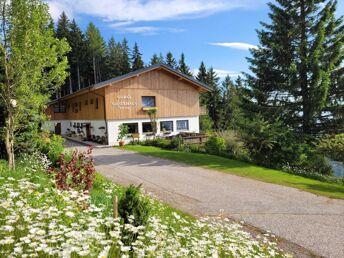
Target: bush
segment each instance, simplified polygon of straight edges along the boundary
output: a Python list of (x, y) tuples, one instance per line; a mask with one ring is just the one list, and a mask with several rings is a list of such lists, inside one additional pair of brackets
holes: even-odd
[(218, 155), (222, 153), (225, 149), (226, 148), (225, 141), (223, 138), (215, 136), (210, 136), (205, 144), (205, 149), (207, 153)]
[(119, 214), (125, 224), (129, 223), (135, 226), (146, 225), (148, 218), (149, 212), (148, 201), (141, 196), (140, 191), (141, 185), (138, 186), (130, 185), (126, 190), (123, 197), (119, 200), (118, 209)]
[(92, 187), (95, 177), (95, 171), (93, 159), (91, 155), (92, 151), (92, 148), (89, 148), (87, 152), (79, 152), (76, 150), (74, 150), (70, 159), (67, 158), (65, 154), (60, 154), (59, 160), (57, 162), (57, 167), (51, 167), (50, 172), (54, 174), (57, 189), (58, 188), (62, 190), (67, 190), (71, 188), (76, 190), (80, 190), (85, 192), (89, 192)]
[(58, 160), (60, 156), (64, 151), (64, 140), (61, 136), (53, 134), (53, 135), (49, 137), (49, 135), (44, 133), (41, 136), (41, 141), (39, 147), (39, 151), (46, 155), (52, 163), (54, 166)]
[(216, 135), (224, 139), (226, 148), (226, 152), (228, 152), (228, 155), (233, 158), (244, 161), (251, 161), (250, 153), (248, 149), (246, 148), (245, 143), (238, 135), (235, 131), (231, 130), (226, 130), (228, 131), (224, 131), (216, 132)]
[(170, 144), (170, 149), (172, 149), (176, 150), (180, 149), (183, 141), (181, 136), (179, 135), (172, 137)]
[(334, 135), (328, 136), (320, 140), (318, 144), (317, 149), (322, 153), (328, 157), (334, 160), (344, 162), (344, 133), (340, 134)]
[(202, 115), (199, 117), (200, 127), (200, 131), (204, 133), (207, 133), (212, 131), (213, 123), (212, 119), (207, 115)]

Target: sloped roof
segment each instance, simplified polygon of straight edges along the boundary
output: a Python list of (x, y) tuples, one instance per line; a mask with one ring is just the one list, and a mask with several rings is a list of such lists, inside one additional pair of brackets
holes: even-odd
[(207, 91), (211, 91), (211, 88), (207, 85), (199, 81), (194, 78), (183, 73), (175, 69), (174, 69), (167, 65), (159, 63), (151, 66), (147, 67), (116, 77), (90, 86), (79, 90), (70, 94), (64, 96), (58, 99), (52, 101), (48, 104), (51, 104), (56, 102), (70, 97), (76, 94), (79, 94), (88, 91), (95, 90), (108, 86), (113, 83), (133, 77), (150, 71), (158, 69), (163, 69), (166, 71), (176, 75), (184, 79), (190, 83), (201, 88), (202, 89)]

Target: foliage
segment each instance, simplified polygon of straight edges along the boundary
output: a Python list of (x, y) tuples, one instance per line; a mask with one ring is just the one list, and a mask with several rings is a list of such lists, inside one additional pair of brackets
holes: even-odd
[(176, 69), (177, 67), (177, 63), (171, 52), (168, 52), (166, 55), (166, 59), (165, 61), (166, 65), (170, 66), (171, 68)]
[(248, 58), (252, 75), (246, 74), (246, 83), (243, 87), (242, 95), (244, 100), (242, 107), (247, 117), (251, 117), (259, 113), (272, 124), (279, 116), (285, 125), (295, 131), (315, 135), (342, 130), (343, 126), (343, 90), (342, 92), (344, 70), (341, 66), (344, 57), (343, 50), (344, 34), (343, 17), (335, 17), (337, 1), (321, 1), (277, 0), (276, 3), (270, 3), (269, 23), (262, 23), (263, 28), (257, 32), (260, 43), (258, 47), (251, 50), (252, 57)]
[(16, 1), (1, 1), (1, 23), (2, 31), (0, 39), (0, 43), (1, 53), (0, 57), (3, 71), (3, 79), (0, 83), (0, 90), (1, 100), (4, 104), (6, 125), (4, 135), (9, 162), (9, 167), (14, 167), (14, 147), (16, 143), (16, 132), (27, 125), (32, 114), (42, 114), (51, 95), (63, 82), (66, 77), (67, 59), (65, 55), (69, 50), (68, 44), (63, 40), (58, 40), (54, 38), (54, 34), (50, 24), (51, 19), (48, 10), (48, 5), (39, 0), (35, 1), (23, 0)]
[(57, 188), (63, 190), (73, 189), (78, 190), (84, 192), (89, 192), (91, 189), (94, 181), (95, 175), (95, 171), (93, 158), (91, 154), (93, 149), (91, 147), (85, 152), (79, 152), (78, 150), (74, 150), (70, 160), (67, 160), (65, 154), (61, 154), (56, 167), (51, 167), (50, 172), (54, 176)]
[(320, 140), (317, 147), (319, 151), (327, 156), (332, 159), (338, 161), (344, 162), (344, 133), (340, 134), (334, 135), (328, 136)]
[(244, 141), (239, 137), (238, 133), (232, 130), (229, 130), (225, 131), (219, 131), (214, 134), (219, 137), (224, 139), (226, 148), (226, 154), (228, 153), (229, 156), (236, 159), (244, 161), (250, 161), (252, 160), (250, 154), (250, 153), (246, 146)]
[(165, 149), (171, 149), (171, 140), (163, 138), (157, 138), (153, 139), (148, 139), (139, 143), (142, 145), (147, 146), (154, 146), (159, 147)]
[(192, 73), (190, 69), (185, 62), (185, 57), (184, 53), (182, 53), (180, 58), (179, 61), (178, 70), (186, 75), (191, 76), (192, 76)]
[(64, 140), (61, 136), (53, 134), (50, 137), (49, 135), (45, 133), (41, 133), (40, 136), (40, 142), (38, 148), (39, 151), (46, 155), (53, 165), (55, 165), (58, 160), (59, 160), (60, 156), (64, 151)]
[(210, 136), (205, 144), (205, 149), (207, 153), (212, 154), (218, 154), (216, 155), (222, 154), (226, 147), (225, 142), (225, 141), (223, 138), (215, 136)]
[(135, 42), (132, 53), (131, 59), (131, 63), (132, 71), (135, 71), (143, 68), (144, 67), (144, 63), (142, 59), (142, 55), (139, 50), (138, 44)]
[(127, 225), (129, 223), (135, 226), (142, 226), (146, 225), (149, 215), (149, 206), (147, 200), (141, 196), (140, 191), (141, 185), (138, 186), (130, 185), (126, 190), (123, 197), (119, 200), (118, 207), (118, 211), (120, 216)]
[(200, 131), (204, 133), (208, 133), (211, 132), (213, 125), (213, 123), (211, 119), (208, 115), (202, 115), (199, 117), (200, 127)]
[(127, 125), (123, 124), (122, 124), (117, 128), (119, 128), (118, 139), (117, 139), (118, 141), (123, 140), (126, 135), (128, 134), (129, 128)]

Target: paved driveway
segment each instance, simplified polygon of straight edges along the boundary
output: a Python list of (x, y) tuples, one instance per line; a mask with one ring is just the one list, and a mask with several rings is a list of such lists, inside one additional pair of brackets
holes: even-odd
[(221, 213), (229, 217), (239, 220), (243, 220), (249, 224), (264, 230), (269, 230), (273, 233), (283, 238), (300, 245), (322, 256), (344, 258), (344, 200), (331, 199), (318, 196), (292, 188), (267, 183), (209, 170), (142, 155), (132, 152), (109, 148), (94, 149), (94, 155), (98, 171), (114, 182), (122, 184), (138, 184), (142, 183), (144, 188), (172, 206), (193, 215), (217, 215)]

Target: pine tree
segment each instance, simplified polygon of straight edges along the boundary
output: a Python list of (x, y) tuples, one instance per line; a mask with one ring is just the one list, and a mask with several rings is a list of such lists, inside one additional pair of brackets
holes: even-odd
[[(55, 34), (58, 39), (63, 39), (67, 41), (69, 45), (70, 43), (70, 22), (65, 12), (62, 12), (57, 22), (57, 26)], [(70, 66), (68, 70), (69, 75), (66, 79), (65, 83), (63, 84), (59, 90), (61, 92), (57, 95), (65, 95), (72, 91), (72, 82), (70, 72)], [(68, 63), (70, 63), (71, 57), (71, 52), (69, 52), (67, 56), (68, 60)]]
[(211, 89), (211, 91), (206, 93), (205, 98), (205, 104), (207, 108), (209, 116), (212, 120), (213, 122), (213, 126), (215, 130), (221, 129), (221, 102), (222, 98), (221, 95), (221, 91), (218, 84), (219, 84), (219, 78), (212, 67), (208, 69), (207, 74), (207, 84)]
[(198, 73), (196, 77), (197, 80), (201, 82), (206, 83), (207, 81), (207, 70), (205, 65), (203, 61), (202, 61), (199, 68)]
[(159, 57), (155, 52), (151, 58), (150, 63), (150, 65), (159, 64), (163, 64), (164, 62), (164, 58), (161, 52), (159, 55)]
[(221, 101), (221, 108), (220, 119), (219, 128), (222, 130), (227, 130), (229, 127), (231, 123), (232, 115), (232, 108), (231, 104), (232, 100), (232, 96), (231, 92), (233, 91), (235, 87), (233, 82), (229, 76), (227, 75), (223, 81), (221, 85), (222, 98)]
[[(273, 121), (279, 117), (283, 119), (285, 125), (306, 134), (326, 133), (328, 129), (322, 124), (326, 119), (326, 124), (335, 124), (340, 123), (337, 128), (343, 127), (342, 118), (336, 121), (338, 112), (342, 110), (343, 102), (338, 99), (340, 89), (334, 78), (343, 60), (344, 29), (342, 18), (336, 19), (335, 14), (337, 1), (319, 0), (312, 1), (302, 0), (277, 0), (277, 4), (269, 3), (271, 24), (262, 23), (263, 29), (258, 32), (260, 46), (256, 49), (251, 50), (252, 57), (248, 59), (253, 76), (245, 75), (250, 89), (245, 91), (243, 103), (246, 116), (251, 117), (260, 112), (266, 120)], [(327, 111), (331, 110), (332, 103), (337, 103), (336, 108), (332, 109), (334, 113), (329, 115)]]
[(116, 44), (114, 37), (112, 36), (109, 41), (107, 46), (106, 53), (106, 57), (107, 75), (106, 73), (107, 78), (106, 79), (114, 78), (115, 77), (121, 75), (121, 64), (122, 52), (120, 44)]
[(121, 63), (120, 67), (121, 75), (129, 73), (131, 71), (131, 67), (129, 57), (130, 50), (128, 46), (128, 41), (124, 38), (121, 45), (120, 44), (121, 52), (121, 59), (120, 63)]
[(168, 52), (166, 56), (166, 60), (165, 61), (166, 65), (167, 65), (174, 69), (177, 69), (177, 63), (171, 52)]
[(87, 45), (89, 53), (89, 69), (91, 73), (93, 76), (93, 81), (92, 78), (88, 78), (90, 82), (98, 83), (98, 82), (102, 81), (102, 74), (104, 73), (105, 67), (105, 44), (100, 32), (98, 28), (91, 22), (88, 26), (86, 31)]
[(131, 58), (131, 61), (132, 71), (135, 71), (143, 68), (144, 66), (144, 64), (142, 60), (142, 55), (139, 50), (138, 44), (135, 42)]
[(69, 43), (71, 47), (70, 58), (70, 64), (72, 83), (72, 91), (80, 90), (84, 84), (83, 80), (85, 76), (86, 71), (85, 62), (86, 62), (85, 57), (85, 51), (87, 50), (86, 45), (85, 38), (82, 32), (78, 26), (75, 20), (73, 19), (70, 25)]
[(151, 58), (150, 63), (150, 65), (154, 65), (159, 63), (159, 58), (157, 54), (155, 52)]
[[(207, 84), (207, 70), (205, 65), (203, 61), (202, 61), (199, 68), (198, 73), (196, 76), (196, 79), (201, 82), (205, 84)], [(201, 93), (200, 96), (200, 102), (201, 106), (207, 105), (206, 104), (207, 102), (207, 98), (208, 94), (206, 93)]]
[(180, 58), (179, 63), (178, 70), (183, 73), (189, 76), (192, 76), (192, 73), (190, 69), (186, 64), (185, 61), (185, 57), (184, 53), (182, 53)]

